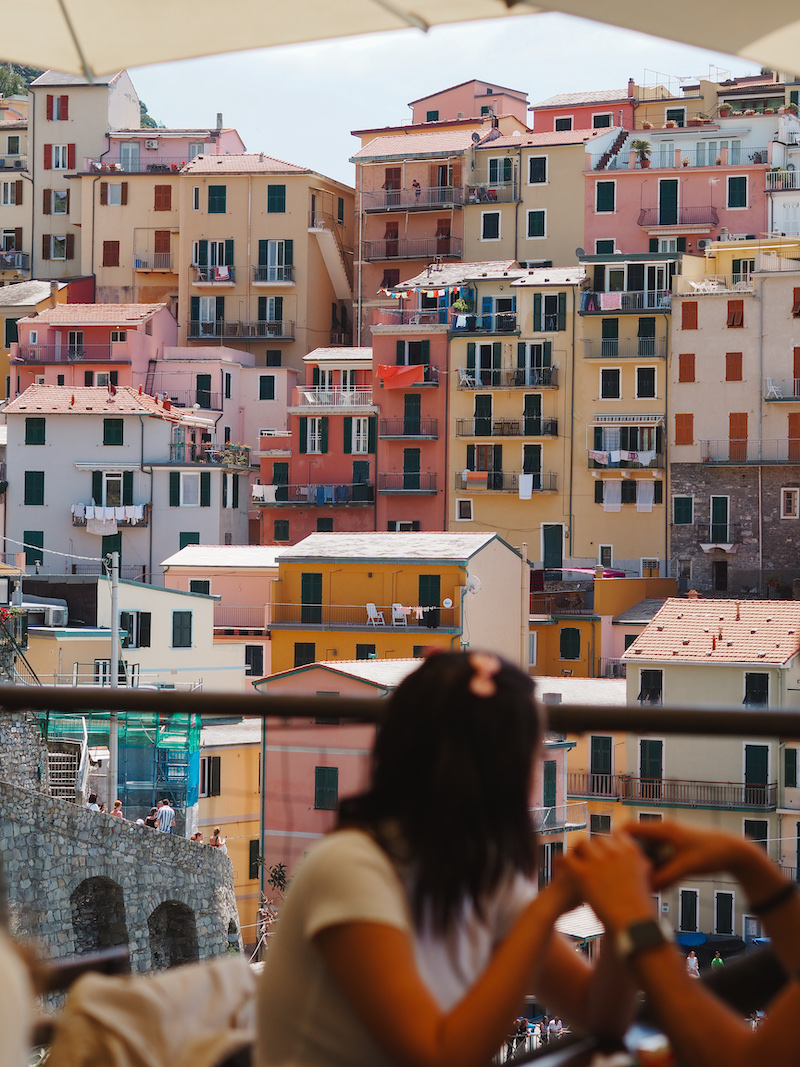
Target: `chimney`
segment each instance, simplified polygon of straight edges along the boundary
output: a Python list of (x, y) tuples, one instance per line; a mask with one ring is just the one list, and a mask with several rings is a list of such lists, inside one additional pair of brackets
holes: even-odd
[(635, 83), (633, 78), (629, 78), (627, 90), (627, 94), (629, 98), (633, 98), (634, 94)]
[(223, 114), (221, 113), (217, 113), (216, 122), (216, 126), (217, 130), (222, 130), (223, 126)]
[(698, 594), (697, 590), (693, 589), (688, 591), (687, 595), (687, 599), (694, 600), (698, 600)]

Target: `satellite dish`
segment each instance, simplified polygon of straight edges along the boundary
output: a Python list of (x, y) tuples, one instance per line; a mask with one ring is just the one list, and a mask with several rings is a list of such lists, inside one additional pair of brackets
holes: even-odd
[(585, 251), (581, 246), (577, 247), (575, 251), (575, 255), (578, 257), (584, 256), (585, 255)]
[[(448, 597), (443, 600), (443, 607), (448, 608), (448, 609), (452, 607), (453, 603), (452, 599)], [(3, 483), (0, 483), (1, 487)]]
[(481, 589), (481, 580), (476, 576), (469, 576), (466, 581), (465, 587), (468, 592), (475, 594)]
[(481, 135), (476, 131), (474, 131), (471, 136), (473, 144), (477, 144), (481, 139)]

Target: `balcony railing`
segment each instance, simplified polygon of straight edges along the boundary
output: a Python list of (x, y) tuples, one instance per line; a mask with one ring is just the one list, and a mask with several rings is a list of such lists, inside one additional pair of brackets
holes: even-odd
[(529, 609), (531, 615), (543, 616), (564, 615), (590, 615), (594, 613), (593, 605), (587, 600), (585, 592), (581, 590), (574, 590), (555, 593), (531, 593)]
[[(588, 470), (641, 469), (656, 470), (665, 468), (664, 453), (648, 450), (588, 450)], [(620, 458), (612, 458), (618, 451)]]
[(716, 209), (712, 206), (699, 206), (697, 207), (684, 207), (672, 212), (668, 211), (663, 211), (659, 208), (641, 208), (638, 218), (638, 225), (642, 227), (659, 227), (681, 225), (701, 225), (715, 227), (720, 223)]
[(438, 439), (438, 418), (402, 418), (380, 419), (379, 434), (382, 439), (403, 438), (415, 438)]
[(17, 358), (27, 363), (56, 363), (110, 361), (113, 357), (113, 349), (111, 344), (74, 344), (58, 345), (47, 344), (43, 345), (18, 345), (16, 352)]
[(200, 266), (196, 265), (191, 268), (194, 275), (193, 280), (194, 284), (214, 284), (231, 285), (235, 284), (235, 268), (233, 265), (213, 266)]
[(363, 387), (351, 389), (313, 387), (309, 388), (298, 386), (293, 389), (292, 406), (297, 407), (307, 406), (320, 407), (368, 407), (373, 405), (372, 388)]
[(532, 813), (535, 827), (538, 833), (543, 834), (559, 831), (566, 831), (586, 828), (588, 821), (588, 803), (574, 802), (548, 807), (534, 809)]
[(362, 203), (364, 211), (390, 211), (400, 209), (426, 209), (459, 206), (464, 202), (464, 191), (461, 187), (451, 186), (420, 186), (417, 188), (365, 190), (362, 194)]
[(221, 411), (223, 401), (221, 392), (213, 392), (202, 389), (184, 390), (175, 390), (168, 388), (164, 388), (158, 391), (176, 406), (186, 408), (193, 407), (196, 403), (202, 410)]
[(186, 156), (178, 157), (162, 155), (150, 149), (143, 149), (138, 159), (125, 158), (123, 161), (119, 156), (98, 158), (85, 158), (83, 171), (90, 173), (162, 174), (177, 173), (190, 161)]
[(468, 204), (485, 203), (507, 203), (514, 202), (520, 199), (518, 183), (512, 181), (508, 182), (487, 182), (473, 183), (467, 187), (467, 200)]
[(354, 628), (364, 630), (387, 629), (397, 631), (416, 628), (427, 629), (441, 628), (453, 630), (459, 626), (458, 607), (423, 607), (413, 606), (405, 609), (400, 622), (400, 615), (395, 615), (394, 622), (392, 605), (377, 604), (375, 614), (370, 618), (366, 605), (295, 604), (272, 604), (272, 629), (279, 626), (306, 627), (325, 629)]
[(374, 482), (318, 485), (312, 484), (254, 485), (251, 488), (251, 498), (253, 503), (267, 506), (278, 505), (309, 506), (337, 506), (374, 503)]
[(284, 340), (294, 340), (295, 323), (286, 319), (279, 321), (206, 321), (190, 320), (188, 336), (193, 340), (205, 340), (214, 338), (237, 339), (263, 339), (271, 341)]
[(740, 523), (719, 522), (717, 523), (699, 523), (693, 524), (698, 543), (722, 545), (727, 544), (736, 544), (741, 542)]
[(30, 270), (30, 257), (27, 253), (11, 250), (0, 252), (0, 270)]
[[(714, 166), (719, 158), (721, 165), (734, 166), (757, 164), (766, 164), (768, 160), (768, 148), (734, 147), (711, 153), (703, 143), (684, 146), (670, 142), (672, 146), (654, 144), (649, 160), (649, 169), (682, 169), (686, 167), (703, 167)], [(631, 168), (630, 151), (623, 146), (622, 150), (610, 159), (603, 170), (627, 170)], [(592, 154), (592, 169), (596, 169), (601, 165), (604, 158), (601, 154)], [(638, 157), (634, 159), (634, 169), (641, 169)]]
[[(455, 472), (455, 490), (463, 492), (479, 492), (490, 491), (516, 493), (520, 491), (520, 478), (524, 476), (524, 472), (512, 471), (471, 471), (464, 470)], [(532, 492), (546, 492), (557, 491), (557, 472), (532, 472)]]
[(458, 332), (473, 333), (509, 333), (518, 332), (519, 328), (516, 315), (511, 312), (503, 312), (499, 313), (483, 315), (457, 314), (451, 316), (451, 329)]
[(118, 526), (129, 528), (148, 526), (152, 506), (149, 502), (144, 504), (102, 507), (90, 504), (76, 503), (71, 506), (72, 525), (77, 527), (86, 526), (89, 519), (108, 520), (114, 520)]
[(455, 237), (420, 237), (412, 238), (373, 240), (365, 241), (363, 245), (364, 260), (419, 259), (431, 260), (438, 256), (445, 258), (460, 259), (462, 254), (462, 239)]
[(766, 177), (768, 191), (795, 191), (800, 189), (800, 172), (781, 169), (767, 172)]
[(584, 313), (596, 313), (607, 314), (617, 312), (665, 311), (671, 308), (671, 294), (668, 290), (600, 292), (587, 290), (581, 293), (580, 311)]
[(250, 463), (250, 447), (241, 445), (228, 445), (220, 447), (209, 445), (196, 445), (189, 443), (171, 442), (169, 448), (169, 462), (184, 464), (208, 464), (249, 469)]
[(537, 368), (525, 368), (513, 370), (503, 369), (492, 370), (483, 368), (458, 368), (459, 380), (458, 384), (461, 389), (492, 388), (556, 388), (558, 384), (557, 366)]
[(396, 472), (378, 473), (378, 491), (385, 494), (396, 493), (436, 494), (437, 490), (437, 472)]
[(485, 436), (497, 437), (514, 436), (558, 436), (558, 420), (554, 418), (546, 418), (529, 416), (515, 419), (496, 419), (480, 417), (456, 420), (456, 435), (468, 437)]
[(646, 358), (665, 358), (666, 352), (666, 343), (664, 339), (658, 338), (637, 338), (629, 340), (605, 339), (583, 340), (584, 350), (584, 358), (591, 359)]
[(636, 777), (625, 775), (595, 774), (583, 772), (568, 772), (567, 792), (569, 796), (603, 797), (632, 802), (655, 802), (677, 806), (725, 809), (747, 809), (774, 810), (777, 802), (777, 783), (754, 785), (745, 783), (713, 782)]
[(800, 379), (796, 378), (790, 379), (776, 379), (766, 378), (763, 384), (763, 396), (766, 401), (800, 401)]
[(373, 310), (373, 326), (422, 325), (429, 326), (433, 325), (446, 326), (450, 325), (452, 317), (451, 309), (447, 308), (420, 309), (377, 308)]
[(134, 269), (138, 271), (173, 271), (173, 257), (171, 253), (134, 253)]
[(767, 440), (749, 439), (747, 440), (708, 440), (699, 442), (702, 461), (708, 463), (751, 464), (792, 463), (800, 463), (800, 439), (778, 440)]
[(260, 265), (252, 267), (254, 284), (283, 283), (293, 283), (295, 278), (293, 265), (274, 266)]
[(249, 607), (226, 605), (218, 603), (214, 605), (213, 625), (215, 633), (224, 630), (244, 630), (265, 632), (269, 624), (269, 610), (265, 605)]

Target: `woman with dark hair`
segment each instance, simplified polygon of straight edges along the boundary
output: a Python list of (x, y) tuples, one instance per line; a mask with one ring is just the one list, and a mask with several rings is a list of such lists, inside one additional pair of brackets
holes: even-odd
[(629, 1021), (633, 988), (611, 953), (603, 955), (595, 971), (554, 932), (555, 918), (578, 903), (570, 881), (558, 879), (536, 894), (536, 851), (530, 814), (532, 785), (543, 734), (530, 678), (515, 667), (487, 653), (435, 653), (403, 681), (391, 697), (375, 743), (370, 789), (342, 803), (337, 829), (310, 851), (294, 878), (276, 926), (261, 984), (256, 1061), (259, 1067), (435, 1067), (483, 1067), (500, 1048), (529, 991), (575, 1024), (600, 1033), (619, 1034)]

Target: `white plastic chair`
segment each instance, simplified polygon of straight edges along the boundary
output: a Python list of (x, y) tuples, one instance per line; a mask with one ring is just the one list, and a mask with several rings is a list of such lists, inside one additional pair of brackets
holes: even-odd
[(378, 611), (374, 603), (367, 603), (366, 607), (368, 619), (367, 618), (368, 625), (385, 625), (385, 619), (382, 611)]
[(473, 387), (477, 384), (474, 375), (464, 368), (459, 368), (459, 385), (462, 387)]
[(403, 609), (402, 605), (399, 603), (394, 603), (392, 606), (392, 625), (403, 626), (407, 626), (407, 616)]
[(783, 399), (783, 394), (781, 386), (774, 383), (772, 379), (768, 377), (766, 380), (766, 399)]

